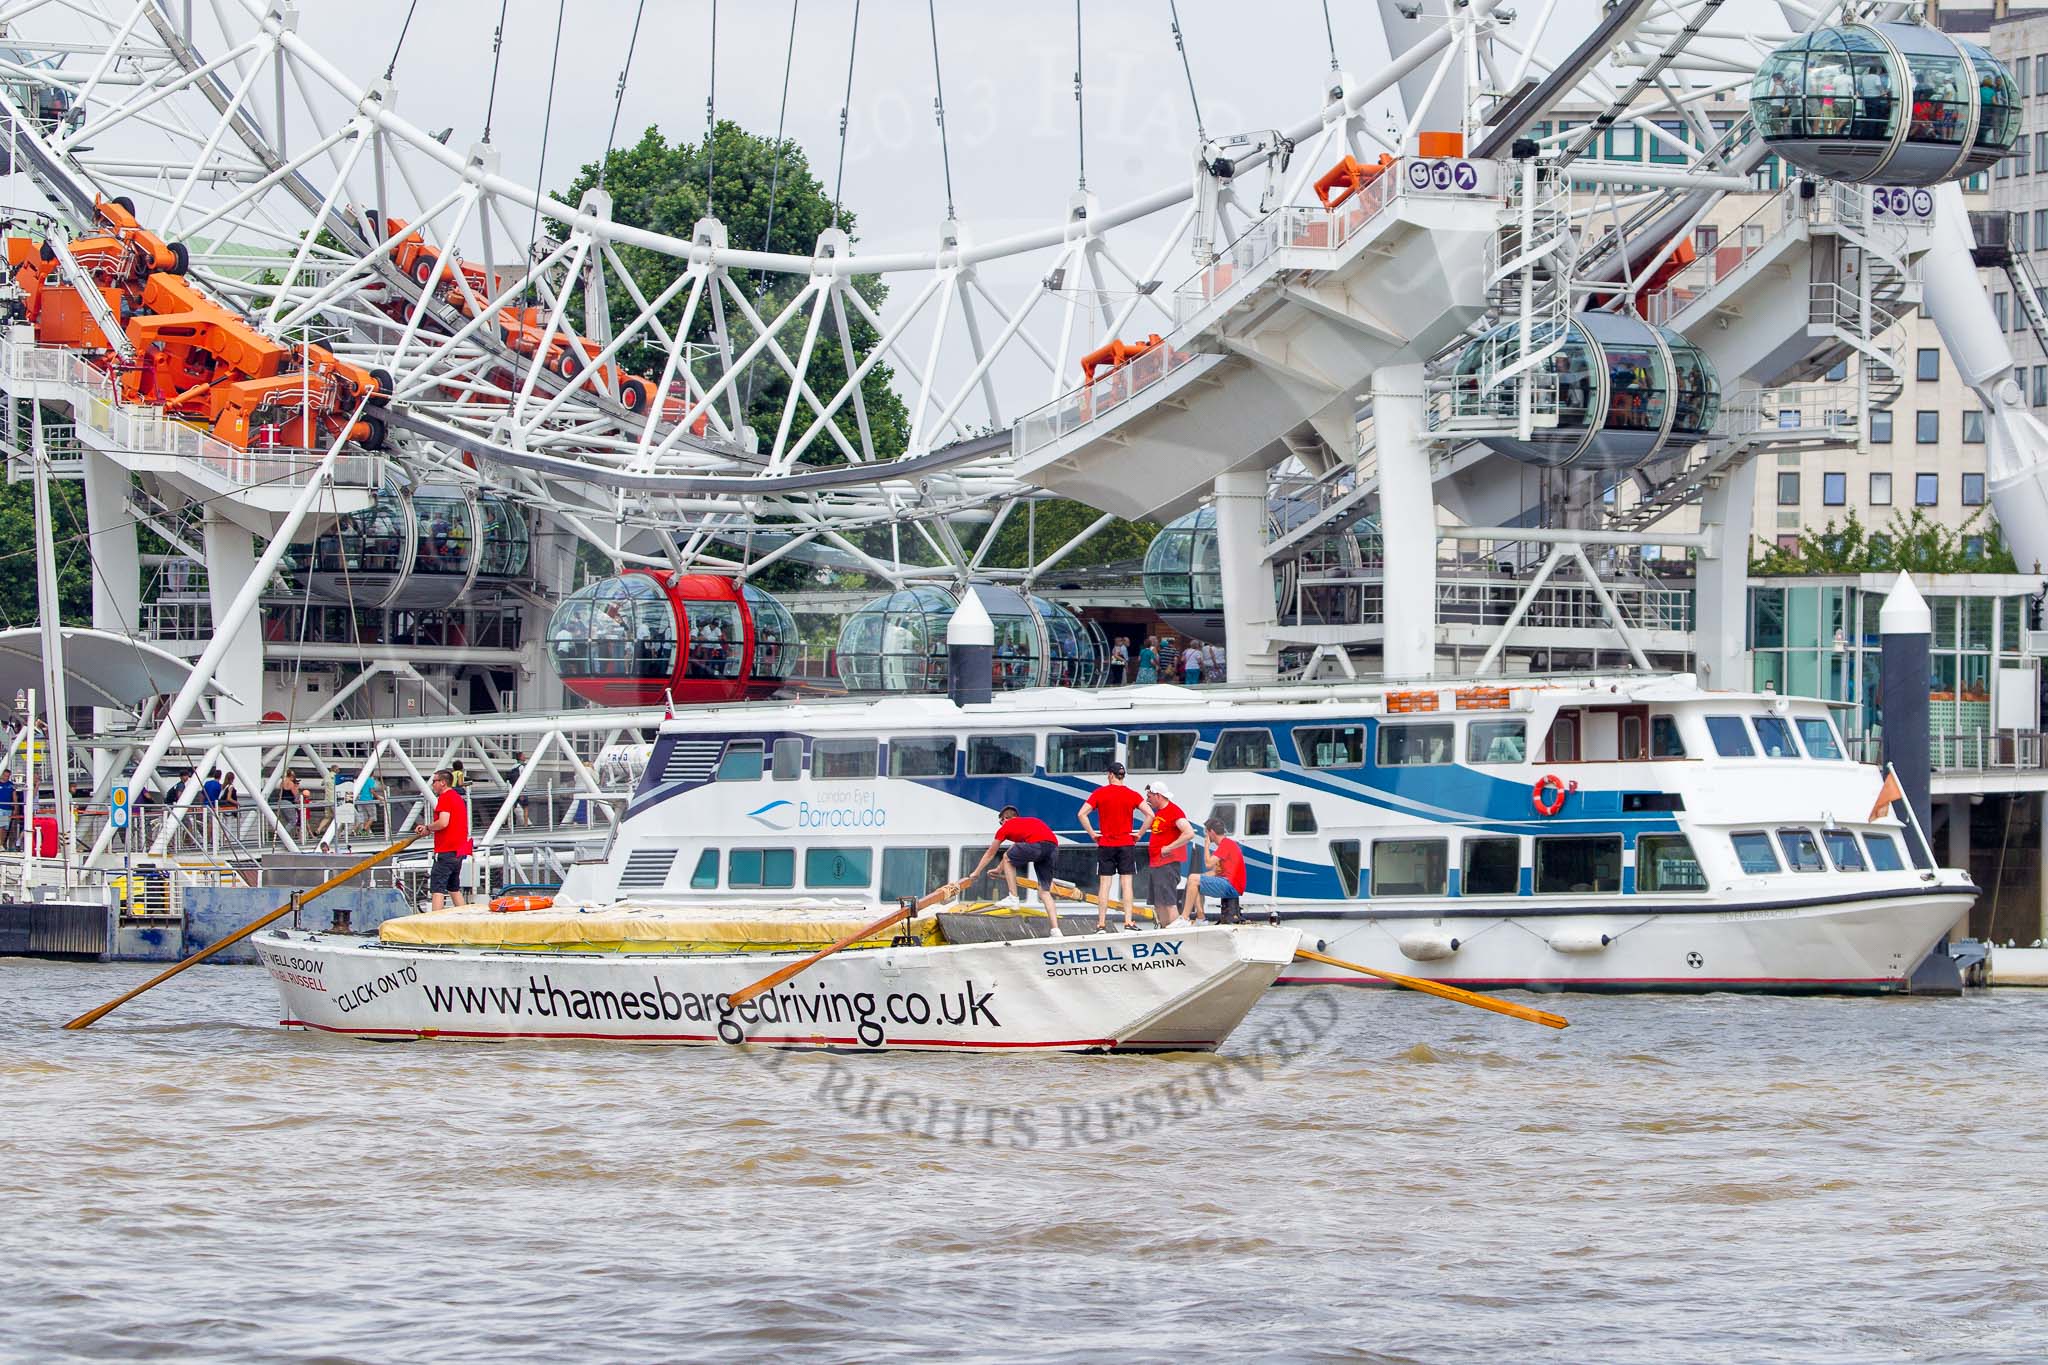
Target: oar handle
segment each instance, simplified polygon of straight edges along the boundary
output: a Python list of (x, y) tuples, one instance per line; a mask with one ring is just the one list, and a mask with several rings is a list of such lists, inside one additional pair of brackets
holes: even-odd
[(729, 994), (729, 1003), (736, 1008), (787, 982), (824, 959), (856, 943), (861, 942), (953, 895), (958, 889), (958, 884), (948, 883), (915, 902), (906, 902), (889, 914), (830, 945)]
[(1568, 1021), (1561, 1016), (1479, 993), (1429, 980), (1386, 971), (1339, 959), (1307, 949), (1297, 949), (1295, 957), (1375, 977), (1416, 991), (1558, 1029), (1568, 1028)]
[(114, 1010), (190, 967), (239, 942), (287, 914), (399, 853), (421, 836), (414, 832), (305, 893), (290, 898), (275, 910), (181, 961), (125, 994), (66, 1023), (65, 1030), (83, 1030)]

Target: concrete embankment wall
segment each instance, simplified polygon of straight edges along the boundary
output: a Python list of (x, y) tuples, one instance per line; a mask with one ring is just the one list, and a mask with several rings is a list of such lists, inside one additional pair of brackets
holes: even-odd
[[(183, 920), (117, 922), (111, 909), (93, 904), (0, 903), (0, 955), (93, 957), (117, 961), (174, 962), (224, 939), (242, 926), (274, 910), (288, 892), (279, 888), (191, 887), (183, 893)], [(337, 911), (348, 910), (351, 928), (357, 933), (372, 932), (384, 921), (414, 910), (400, 889), (387, 887), (344, 887), (328, 893), (299, 912), (298, 925), (315, 931), (332, 928)], [(254, 951), (245, 940), (217, 954), (214, 961), (254, 963)]]

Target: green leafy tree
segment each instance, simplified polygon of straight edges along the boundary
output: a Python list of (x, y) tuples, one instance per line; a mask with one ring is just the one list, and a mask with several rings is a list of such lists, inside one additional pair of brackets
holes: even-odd
[[(620, 223), (687, 239), (700, 219), (712, 215), (725, 225), (732, 248), (809, 255), (833, 218), (830, 196), (812, 173), (804, 151), (791, 140), (777, 144), (722, 121), (710, 142), (712, 185), (707, 203), (706, 139), (670, 142), (653, 126), (636, 143), (608, 154), (605, 187), (613, 199), (612, 217)], [(892, 368), (880, 362), (867, 372), (861, 387), (876, 455), (888, 459), (907, 448), (910, 420), (906, 406), (892, 388)], [(790, 385), (787, 377), (765, 351), (738, 382), (745, 418), (766, 445), (774, 440)], [(828, 309), (806, 370), (806, 383), (821, 402), (829, 403), (845, 381), (848, 366), (834, 320)], [(616, 251), (644, 298), (652, 299), (685, 272), (682, 260), (623, 243)], [(802, 277), (768, 272), (734, 272), (762, 323), (769, 323), (806, 284)], [(658, 379), (667, 358), (657, 338), (643, 330), (618, 353), (626, 370)], [(776, 341), (792, 360), (799, 354), (808, 320), (809, 305), (799, 308), (777, 333)], [(639, 311), (624, 287), (609, 280), (607, 302), (615, 331), (622, 331)], [(759, 334), (728, 298), (724, 307), (734, 355), (743, 352)], [(857, 309), (848, 307), (848, 328), (858, 364), (879, 336)], [(685, 339), (709, 350), (715, 338), (709, 299), (699, 304)], [(829, 433), (821, 433), (806, 450), (806, 462), (827, 465), (844, 459)], [(590, 163), (558, 198), (573, 205), (598, 182), (598, 164)], [(888, 290), (876, 276), (858, 276), (852, 286), (878, 312)], [(793, 447), (817, 420), (816, 410), (804, 403), (792, 421), (789, 442)], [(833, 414), (838, 426), (857, 447), (856, 417), (850, 399)], [(717, 362), (708, 356), (697, 363), (697, 376), (707, 389), (718, 380)], [(662, 311), (665, 325), (674, 328), (687, 301), (687, 288)], [(839, 225), (851, 238), (857, 219), (842, 211)]]
[[(1049, 499), (1036, 502), (1034, 512), (1018, 506), (1000, 528), (984, 562), (991, 565), (1022, 568), (1028, 561), (1027, 549), (1035, 549), (1037, 559), (1042, 559), (1094, 523), (1102, 513), (1086, 504), (1067, 499)], [(1158, 528), (1157, 522), (1116, 519), (1064, 559), (1054, 569), (1102, 566), (1141, 560)]]
[[(0, 484), (0, 544), (5, 546), (6, 567), (0, 569), (0, 623), (12, 628), (40, 624), (34, 556), (36, 541), (32, 482)], [(83, 488), (77, 482), (58, 480), (50, 485), (59, 566), (58, 581), (61, 623), (87, 627), (91, 622), (91, 571), (88, 545), (82, 533), (85, 522)]]
[(1751, 558), (1751, 573), (1761, 576), (1817, 576), (1902, 571), (1913, 573), (2012, 573), (2018, 570), (1998, 524), (1981, 510), (1956, 529), (1929, 518), (1922, 509), (1914, 509), (1908, 514), (1895, 513), (1881, 532), (1866, 528), (1853, 512), (1839, 526), (1832, 519), (1817, 531), (1803, 531), (1792, 548), (1758, 542)]

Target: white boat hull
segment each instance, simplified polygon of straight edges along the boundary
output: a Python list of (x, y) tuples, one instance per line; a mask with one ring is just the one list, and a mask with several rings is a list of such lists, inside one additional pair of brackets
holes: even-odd
[[(1665, 910), (1644, 903), (1614, 914), (1415, 916), (1355, 911), (1319, 915), (1311, 910), (1282, 916), (1284, 926), (1302, 930), (1304, 945), (1364, 965), (1468, 987), (1568, 991), (1743, 991), (1777, 993), (1887, 993), (1903, 990), (1908, 976), (1976, 897), (1973, 885), (1928, 886), (1914, 894), (1721, 909), (1703, 905)], [(1303, 960), (1284, 972), (1279, 984), (1376, 984), (1352, 974)], [(1420, 958), (1403, 950), (1404, 940), (1412, 950), (1428, 944)]]
[(1249, 926), (843, 952), (735, 1011), (727, 996), (796, 959), (793, 954), (517, 951), (392, 945), (345, 936), (266, 930), (253, 941), (280, 992), (285, 1026), (378, 1039), (583, 1040), (696, 1045), (749, 1043), (802, 1048), (943, 1051), (1211, 1051), (1220, 1046), (1292, 957), (1300, 935), (1290, 927)]

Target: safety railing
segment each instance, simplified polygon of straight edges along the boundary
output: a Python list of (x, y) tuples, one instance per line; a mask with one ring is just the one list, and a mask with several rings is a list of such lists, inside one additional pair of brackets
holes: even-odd
[(1854, 385), (1806, 385), (1740, 389), (1725, 397), (1711, 432), (1715, 440), (1735, 440), (1771, 431), (1847, 433), (1852, 439), (1860, 424), (1857, 391)]
[(1797, 180), (1759, 206), (1739, 224), (1725, 232), (1690, 265), (1675, 273), (1665, 287), (1648, 298), (1648, 320), (1657, 325), (1670, 325), (1723, 281), (1735, 275), (1753, 258), (1777, 240), (1804, 213)]

